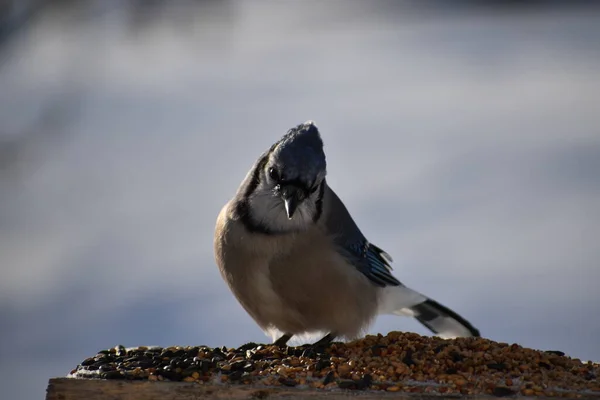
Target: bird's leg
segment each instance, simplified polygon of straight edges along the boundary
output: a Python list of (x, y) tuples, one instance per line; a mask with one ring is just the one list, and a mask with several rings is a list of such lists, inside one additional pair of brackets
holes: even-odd
[(333, 332), (331, 332), (329, 333), (321, 339), (319, 341), (315, 342), (313, 346), (318, 347), (323, 347), (329, 344), (336, 338), (337, 334)]
[(313, 358), (321, 354), (325, 354), (326, 346), (328, 345), (338, 336), (336, 332), (331, 332), (325, 336), (318, 341), (311, 345), (310, 345), (303, 351), (302, 356), (307, 357)]
[(292, 338), (293, 334), (289, 333), (285, 333), (273, 343), (273, 344), (277, 346), (282, 347), (286, 346), (287, 342)]

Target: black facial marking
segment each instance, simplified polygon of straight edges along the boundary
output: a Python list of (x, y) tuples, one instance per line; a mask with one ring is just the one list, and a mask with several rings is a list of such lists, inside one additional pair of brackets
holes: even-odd
[(251, 194), (255, 191), (258, 186), (260, 182), (260, 173), (264, 168), (268, 160), (268, 153), (259, 160), (256, 167), (254, 171), (250, 182), (248, 186), (245, 191), (244, 196), (245, 199), (249, 198)]
[(274, 144), (267, 153), (265, 153), (257, 163), (249, 183), (245, 189), (242, 199), (237, 204), (236, 209), (236, 213), (240, 218), (245, 227), (251, 232), (260, 233), (270, 235), (275, 233), (264, 225), (253, 221), (250, 215), (249, 205), (248, 200), (250, 196), (257, 188), (260, 182), (260, 175), (267, 163), (270, 154), (276, 146), (276, 144)]
[(319, 193), (317, 199), (315, 203), (316, 209), (315, 213), (313, 217), (313, 222), (317, 222), (320, 218), (322, 213), (323, 204), (323, 200), (325, 185), (325, 180), (324, 180), (320, 183), (319, 188)]

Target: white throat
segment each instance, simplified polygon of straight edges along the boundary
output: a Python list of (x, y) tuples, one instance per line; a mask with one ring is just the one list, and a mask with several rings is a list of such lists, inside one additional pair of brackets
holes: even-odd
[(288, 218), (286, 211), (284, 202), (279, 196), (274, 194), (272, 190), (261, 183), (252, 194), (249, 199), (249, 211), (252, 221), (276, 233), (288, 233), (302, 231), (307, 229), (314, 224), (313, 217), (316, 212), (315, 200), (311, 197), (307, 198), (299, 204), (291, 219)]

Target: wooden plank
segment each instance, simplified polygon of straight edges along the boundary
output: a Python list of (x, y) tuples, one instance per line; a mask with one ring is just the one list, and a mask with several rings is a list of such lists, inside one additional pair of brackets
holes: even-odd
[(338, 389), (330, 390), (322, 390), (280, 387), (273, 387), (242, 385), (200, 385), (195, 383), (108, 380), (61, 378), (54, 378), (49, 381), (46, 400), (188, 400), (211, 399), (313, 399), (324, 398), (331, 400), (339, 400), (353, 398), (364, 400), (393, 398), (398, 399), (423, 400), (438, 400), (464, 398), (471, 400), (489, 400), (490, 396), (449, 396), (400, 393), (391, 393), (379, 391), (346, 391)]

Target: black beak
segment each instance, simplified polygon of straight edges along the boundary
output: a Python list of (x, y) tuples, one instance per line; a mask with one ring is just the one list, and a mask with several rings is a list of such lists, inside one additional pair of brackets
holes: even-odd
[(291, 220), (297, 208), (301, 201), (300, 197), (302, 192), (297, 188), (293, 186), (286, 186), (282, 191), (282, 198), (284, 201), (285, 208), (287, 216)]

